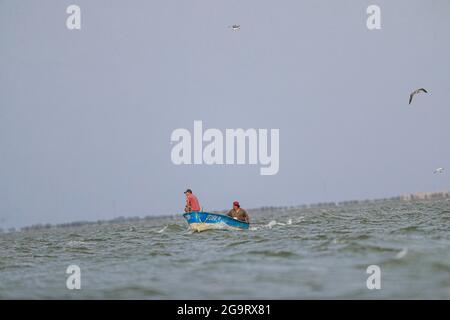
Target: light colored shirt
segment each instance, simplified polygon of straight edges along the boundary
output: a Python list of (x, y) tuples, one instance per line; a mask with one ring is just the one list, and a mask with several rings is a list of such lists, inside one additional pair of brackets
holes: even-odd
[(249, 217), (247, 213), (244, 209), (240, 208), (239, 209), (237, 212), (235, 209), (231, 209), (228, 213), (228, 216), (230, 216), (239, 220), (249, 222)]

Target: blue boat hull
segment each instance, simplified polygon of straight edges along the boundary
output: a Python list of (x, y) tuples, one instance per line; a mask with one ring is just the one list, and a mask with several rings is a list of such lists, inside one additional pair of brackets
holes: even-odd
[(191, 212), (183, 214), (183, 215), (192, 230), (199, 232), (207, 230), (216, 229), (241, 230), (249, 229), (249, 223), (235, 219), (226, 215), (204, 212)]

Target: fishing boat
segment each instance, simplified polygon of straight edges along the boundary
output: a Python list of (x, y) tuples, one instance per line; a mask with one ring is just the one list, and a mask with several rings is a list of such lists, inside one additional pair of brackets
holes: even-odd
[(190, 227), (190, 229), (199, 232), (207, 230), (215, 229), (238, 230), (244, 230), (249, 228), (249, 223), (242, 221), (236, 219), (226, 215), (213, 213), (203, 212), (191, 212), (183, 214), (183, 215)]

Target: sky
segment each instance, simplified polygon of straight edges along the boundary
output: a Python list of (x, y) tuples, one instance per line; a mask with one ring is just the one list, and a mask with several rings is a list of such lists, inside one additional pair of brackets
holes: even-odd
[[(119, 216), (139, 216), (183, 213), (184, 190), (189, 187), (194, 191), (205, 211), (227, 209), (235, 199), (245, 208), (268, 206), (289, 206), (308, 203), (389, 197), (412, 192), (450, 189), (450, 0), (350, 1), (190, 0), (186, 1), (158, 0), (146, 1), (88, 0), (0, 0), (0, 228), (17, 227), (39, 223), (58, 223), (82, 220), (110, 219)], [(194, 120), (202, 120), (204, 129), (279, 129), (279, 172), (274, 175), (260, 175), (260, 165), (175, 165), (171, 158), (171, 133), (182, 127), (193, 133)], [(81, 8), (81, 30), (68, 30), (66, 8), (73, 3)], [(369, 30), (366, 25), (368, 5), (381, 7), (381, 30)], [(408, 105), (409, 93), (422, 86), (430, 92), (416, 96), (412, 104)], [(448, 168), (443, 174), (432, 174), (437, 167)], [(238, 32), (229, 29), (234, 23), (242, 26)]]

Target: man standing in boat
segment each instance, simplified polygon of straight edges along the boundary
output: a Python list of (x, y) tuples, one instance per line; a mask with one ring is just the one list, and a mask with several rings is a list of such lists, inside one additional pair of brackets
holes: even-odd
[(245, 221), (245, 222), (249, 223), (249, 217), (247, 213), (244, 209), (240, 208), (240, 205), (238, 201), (234, 201), (233, 204), (233, 209), (232, 209), (228, 212), (228, 216), (232, 217), (241, 221)]
[(200, 211), (200, 205), (198, 200), (196, 196), (194, 195), (193, 194), (191, 189), (187, 189), (184, 193), (186, 196), (186, 201), (185, 212)]

